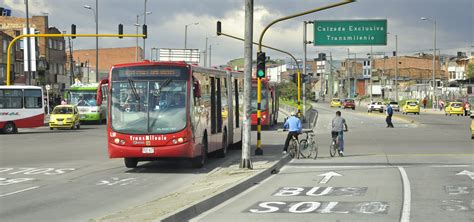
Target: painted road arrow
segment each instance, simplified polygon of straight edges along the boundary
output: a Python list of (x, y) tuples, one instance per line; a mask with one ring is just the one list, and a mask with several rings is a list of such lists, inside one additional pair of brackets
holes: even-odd
[(465, 170), (463, 171), (462, 171), (456, 174), (457, 175), (466, 175), (470, 177), (472, 181), (473, 179), (474, 181), (474, 172), (470, 172), (470, 171)]
[(342, 176), (342, 175), (332, 171), (318, 175), (319, 176), (324, 176), (322, 180), (319, 183), (325, 184), (326, 183), (334, 176)]

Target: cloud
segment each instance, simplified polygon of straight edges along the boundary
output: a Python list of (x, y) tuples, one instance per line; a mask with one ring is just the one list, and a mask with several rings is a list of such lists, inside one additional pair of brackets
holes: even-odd
[[(419, 19), (423, 16), (437, 19), (437, 47), (444, 53), (454, 53), (459, 50), (472, 50), (474, 32), (473, 28), (474, 20), (474, 1), (468, 0), (445, 1), (441, 0), (359, 0), (353, 3), (281, 22), (271, 27), (264, 36), (264, 43), (293, 53), (298, 58), (302, 57), (303, 43), (303, 21), (315, 20), (348, 19), (387, 19), (389, 32), (398, 34), (398, 45), (400, 54), (411, 54), (423, 50), (428, 53), (433, 47), (433, 24)], [(223, 32), (244, 38), (245, 17), (243, 0), (179, 0), (167, 1), (147, 0), (147, 10), (153, 13), (147, 16), (149, 37), (146, 41), (148, 55), (151, 47), (164, 48), (184, 48), (184, 28), (187, 23), (199, 22), (199, 26), (188, 26), (188, 47), (204, 50), (206, 36), (212, 47), (212, 60), (214, 64), (223, 64), (232, 59), (243, 57), (244, 46), (242, 42), (222, 37), (214, 38), (216, 30), (216, 20), (222, 21)], [(95, 7), (95, 0), (29, 0), (30, 14), (41, 15), (42, 12), (48, 12), (50, 25), (69, 32), (71, 24), (76, 24), (79, 33), (95, 33), (95, 25), (92, 11), (82, 8), (86, 4)], [(125, 33), (136, 33), (136, 16), (144, 13), (144, 0), (99, 0), (99, 25), (100, 33), (116, 33), (118, 24), (123, 23)], [(258, 37), (265, 26), (276, 19), (310, 9), (338, 2), (337, 0), (300, 0), (296, 1), (280, 0), (260, 0), (254, 2), (254, 41), (258, 41)], [(347, 47), (320, 47), (308, 45), (308, 58), (315, 58), (319, 52), (332, 52), (334, 58), (345, 58), (347, 54)], [(136, 38), (126, 39), (109, 38), (100, 40), (100, 47), (135, 46)], [(24, 17), (24, 0), (4, 0), (6, 6), (12, 8), (14, 15)], [(388, 35), (388, 46), (374, 46), (372, 50), (389, 53), (395, 49), (395, 36)], [(84, 39), (74, 39), (74, 48), (95, 48), (94, 38)], [(356, 46), (349, 49), (362, 57), (370, 51), (370, 46)], [(266, 54), (274, 58), (285, 58), (286, 55), (268, 50)], [(312, 39), (312, 26), (308, 26), (308, 40)], [(143, 16), (139, 16), (139, 23), (143, 24)], [(139, 44), (143, 45), (143, 40), (139, 38)]]

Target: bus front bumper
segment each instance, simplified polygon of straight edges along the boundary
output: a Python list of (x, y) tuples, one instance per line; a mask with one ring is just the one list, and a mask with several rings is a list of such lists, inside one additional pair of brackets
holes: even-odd
[(100, 113), (92, 113), (90, 114), (80, 114), (80, 121), (95, 121), (100, 120), (101, 116)]
[[(124, 146), (112, 143), (108, 143), (109, 158), (190, 158), (194, 157), (194, 147), (191, 142), (185, 142), (181, 144), (154, 147), (150, 146)], [(152, 153), (149, 151), (153, 150)]]

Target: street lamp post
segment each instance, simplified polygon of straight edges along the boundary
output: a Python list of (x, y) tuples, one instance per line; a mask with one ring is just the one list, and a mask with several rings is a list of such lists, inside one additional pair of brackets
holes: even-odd
[(435, 94), (436, 90), (435, 77), (435, 66), (436, 48), (436, 21), (437, 20), (424, 17), (420, 17), (421, 20), (430, 21), (434, 24), (433, 41), (433, 52), (432, 71), (432, 80), (433, 84), (432, 99), (432, 108), (435, 109)]
[[(144, 0), (144, 14), (143, 12), (144, 18), (144, 25), (146, 25), (146, 16), (147, 14), (151, 14), (151, 11), (150, 13), (146, 11), (147, 0)], [(145, 43), (146, 39), (144, 37), (143, 40), (143, 58), (146, 59), (146, 47)]]
[[(136, 29), (136, 33), (138, 36), (138, 30), (140, 26), (139, 22), (139, 18), (140, 16), (144, 16), (147, 17), (145, 16), (153, 13), (151, 12), (147, 11), (149, 12), (144, 12), (146, 13), (136, 15), (136, 24), (135, 22)], [(136, 60), (138, 63), (139, 59), (139, 55), (138, 42), (138, 37), (136, 37)], [(143, 52), (143, 58), (145, 58), (145, 41), (144, 39)], [(146, 18), (145, 21), (146, 23)]]
[[(96, 26), (96, 35), (98, 35), (98, 0), (96, 0), (96, 5), (95, 9), (88, 5), (84, 5), (83, 7), (87, 9), (92, 10), (94, 14), (94, 19)], [(96, 76), (95, 78), (97, 83), (98, 81), (99, 67), (99, 63), (98, 46), (98, 36), (96, 36)]]
[(398, 36), (399, 35), (388, 32), (387, 33), (387, 34), (391, 34), (395, 36), (395, 98), (397, 102), (399, 101), (398, 92), (398, 64), (399, 66), (398, 57)]
[(187, 30), (188, 26), (193, 25), (197, 25), (199, 24), (197, 21), (196, 23), (192, 23), (188, 24), (185, 25), (185, 35), (184, 44), (184, 48), (187, 49)]

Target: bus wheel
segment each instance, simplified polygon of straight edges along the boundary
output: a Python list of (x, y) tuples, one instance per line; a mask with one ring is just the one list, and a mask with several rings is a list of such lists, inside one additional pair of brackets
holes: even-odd
[(207, 135), (205, 135), (203, 140), (203, 144), (201, 150), (201, 155), (197, 157), (195, 157), (192, 161), (192, 166), (195, 168), (201, 168), (203, 167), (207, 157), (208, 142), (207, 141)]
[(226, 156), (227, 152), (228, 145), (227, 134), (226, 130), (224, 130), (223, 135), (223, 139), (222, 143), (223, 147), (217, 151), (217, 157), (222, 158), (224, 158)]
[(3, 132), (6, 134), (12, 134), (17, 132), (16, 126), (13, 124), (15, 123), (9, 122), (8, 123), (7, 122), (3, 128)]
[(124, 162), (126, 167), (129, 168), (136, 168), (138, 163), (138, 159), (136, 158), (124, 158)]

